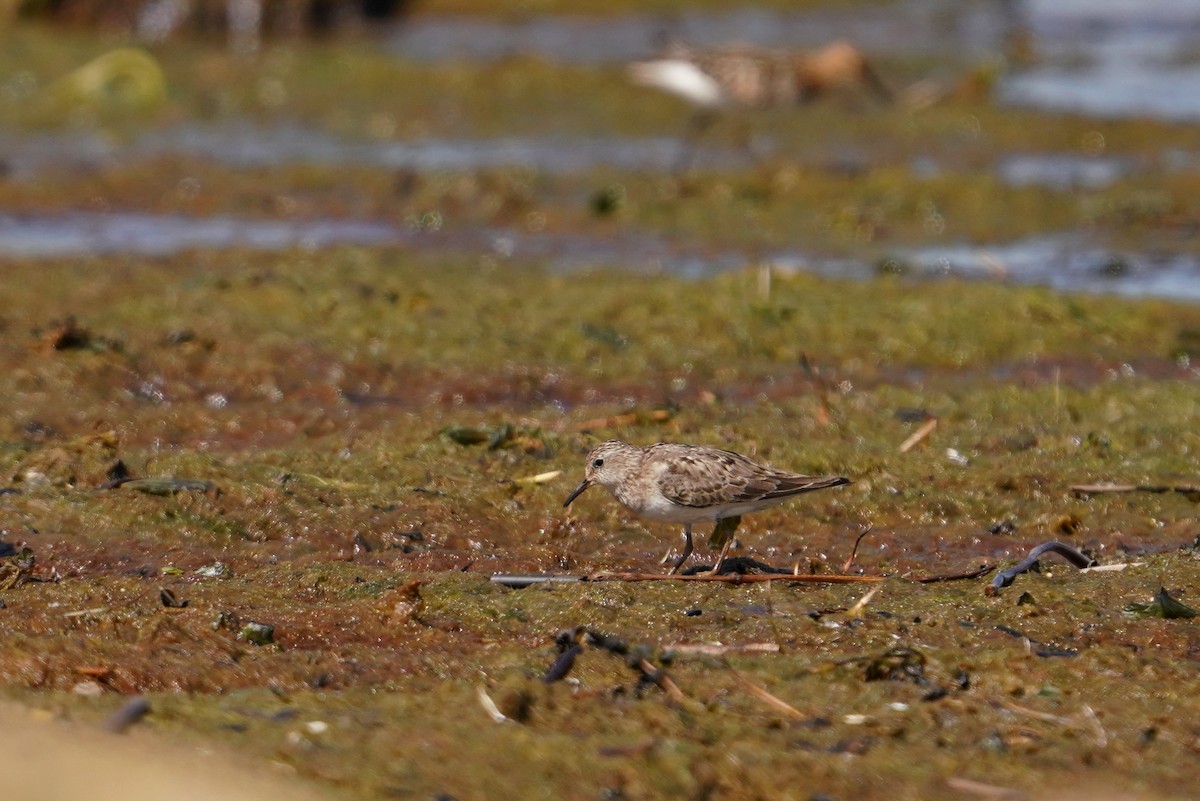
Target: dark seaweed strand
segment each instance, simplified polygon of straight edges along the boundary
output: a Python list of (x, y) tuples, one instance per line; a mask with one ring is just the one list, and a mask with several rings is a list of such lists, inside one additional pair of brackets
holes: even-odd
[(1096, 566), (1098, 562), (1086, 556), (1070, 545), (1057, 541), (1049, 541), (1034, 548), (1027, 557), (1015, 566), (1004, 571), (997, 573), (991, 585), (993, 590), (998, 590), (1010, 586), (1018, 575), (1028, 571), (1036, 565), (1039, 557), (1048, 552), (1056, 553), (1063, 557), (1073, 565), (1080, 569)]

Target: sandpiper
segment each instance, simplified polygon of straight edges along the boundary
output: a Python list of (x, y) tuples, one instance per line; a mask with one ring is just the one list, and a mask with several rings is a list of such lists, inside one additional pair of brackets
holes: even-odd
[(682, 98), (697, 109), (685, 134), (680, 169), (687, 167), (696, 140), (715, 119), (719, 111), (728, 106), (757, 107), (808, 102), (834, 89), (864, 88), (883, 101), (890, 101), (892, 96), (865, 55), (849, 41), (837, 40), (818, 50), (805, 54), (738, 44), (705, 51), (677, 41), (669, 42), (658, 58), (632, 63), (627, 70), (633, 82), (659, 89)]
[(713, 543), (722, 545), (720, 556), (711, 571), (715, 574), (719, 572), (729, 551), (740, 516), (778, 504), (792, 496), (823, 488), (849, 484), (850, 480), (843, 477), (815, 477), (782, 471), (757, 463), (738, 453), (709, 447), (660, 442), (643, 448), (614, 438), (601, 444), (588, 453), (584, 479), (563, 503), (565, 508), (594, 483), (605, 486), (621, 504), (636, 514), (649, 519), (683, 524), (683, 550), (670, 569), (670, 574), (676, 573), (693, 551), (692, 525), (703, 520), (716, 520)]

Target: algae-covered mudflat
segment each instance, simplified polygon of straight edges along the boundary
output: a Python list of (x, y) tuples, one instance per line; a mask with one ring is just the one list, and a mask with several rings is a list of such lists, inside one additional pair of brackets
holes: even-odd
[[(424, 6), (394, 38), (363, 30), (316, 40), (268, 37), (254, 54), (187, 37), (150, 45), (113, 30), (16, 22), (0, 33), (0, 696), (92, 729), (139, 696), (150, 705), (117, 725), (152, 763), (175, 765), (163, 752), (239, 755), (232, 774), (274, 770), (329, 798), (802, 799), (1191, 798), (1200, 749), (1200, 700), (1195, 691), (1200, 600), (1200, 432), (1200, 184), (1193, 118), (1127, 111), (1097, 115), (1003, 100), (1014, 76), (1088, 64), (1089, 53), (1060, 52), (1078, 8), (1022, 33), (992, 3), (814, 4), (727, 9), (714, 2), (573, 8), (545, 1), (494, 9), (467, 0)], [(598, 488), (563, 509), (593, 445), (607, 438), (713, 444), (791, 470), (854, 481), (744, 518), (735, 554), (806, 579), (627, 581), (612, 574), (661, 574), (680, 529), (636, 519)], [(637, 37), (673, 23), (710, 39), (746, 24), (779, 48), (823, 30), (859, 34), (896, 100), (879, 104), (850, 89), (815, 104), (726, 114), (705, 131), (687, 171), (677, 167), (688, 107), (627, 80), (621, 58), (572, 53), (611, 27)], [(1078, 570), (1053, 554), (997, 591), (994, 576), (1052, 539), (1079, 549), (1101, 569)], [(87, 735), (72, 743), (124, 770), (128, 748)], [(72, 759), (41, 745), (18, 783)], [(35, 718), (7, 717), (0, 743), (34, 736)], [(1183, 50), (1161, 68), (1164, 81), (1190, 64)], [(1192, 26), (1138, 27), (1171, 40)], [(489, 36), (526, 45), (487, 55)], [(714, 560), (699, 526), (697, 563)]]
[[(533, 268), (425, 262), (404, 252), (341, 251), (10, 265), (3, 356), (4, 432), (4, 543), (34, 549), (33, 578), (4, 590), (6, 636), (0, 671), (9, 694), (80, 720), (99, 720), (130, 694), (147, 693), (154, 709), (139, 735), (211, 743), (291, 765), (301, 776), (354, 795), (481, 798), (540, 792), (580, 798), (620, 792), (629, 797), (957, 797), (944, 781), (957, 776), (1038, 793), (1078, 773), (1167, 797), (1186, 797), (1195, 757), (1194, 622), (1128, 613), (1163, 588), (1195, 604), (1197, 509), (1186, 493), (1072, 495), (1077, 483), (1181, 484), (1194, 480), (1196, 376), (1189, 363), (1200, 311), (1167, 303), (1064, 297), (1042, 290), (967, 283), (839, 282), (800, 276), (776, 278), (765, 297), (753, 272), (700, 281), (605, 274), (552, 276)], [(746, 555), (804, 572), (840, 572), (861, 526), (870, 524), (851, 571), (893, 576), (863, 608), (849, 613), (868, 585), (575, 584), (508, 589), (488, 583), (492, 573), (652, 571), (677, 532), (633, 521), (609, 499), (588, 495), (566, 513), (560, 507), (592, 442), (614, 434), (645, 443), (660, 438), (734, 446), (782, 466), (853, 476), (855, 484), (747, 518), (740, 535)], [(1085, 574), (1054, 563), (990, 598), (987, 577), (933, 585), (904, 579), (1012, 563), (1039, 541), (1063, 538), (1126, 570)], [(666, 671), (681, 697), (669, 696), (604, 649), (586, 649), (566, 681), (544, 685), (559, 632), (579, 625), (622, 638)], [(165, 495), (99, 487), (118, 458), (135, 477), (180, 477), (214, 484)], [(273, 644), (257, 645), (238, 635), (250, 621), (274, 626)], [(930, 416), (939, 424), (923, 443), (903, 454), (897, 447)], [(889, 670), (872, 682), (868, 667), (895, 648)], [(511, 721), (493, 722), (479, 699), (484, 692)], [(468, 426), (493, 443), (459, 444)]]

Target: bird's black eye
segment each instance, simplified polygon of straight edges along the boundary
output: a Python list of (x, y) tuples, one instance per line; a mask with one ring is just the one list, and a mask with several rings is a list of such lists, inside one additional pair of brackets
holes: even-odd
[(603, 466), (604, 462), (603, 458), (598, 458), (593, 461), (593, 467), (598, 468)]

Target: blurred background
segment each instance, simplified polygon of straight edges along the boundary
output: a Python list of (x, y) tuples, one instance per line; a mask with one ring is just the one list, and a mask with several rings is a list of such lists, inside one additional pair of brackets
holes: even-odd
[[(373, 0), (6, 0), (0, 4), (3, 50), (0, 78), (0, 252), (12, 257), (238, 247), (267, 249), (351, 243), (461, 253), (576, 270), (603, 266), (695, 276), (759, 266), (863, 277), (880, 272), (1040, 283), (1071, 290), (1179, 297), (1200, 295), (1196, 249), (1197, 120), (1200, 106), (1200, 9), (1185, 0), (1054, 2), (1047, 0), (935, 0), (744, 3), (664, 0), (642, 3)], [(725, 92), (707, 108), (631, 72), (630, 64), (671, 57), (694, 63)], [(860, 65), (820, 61), (842, 45)]]

